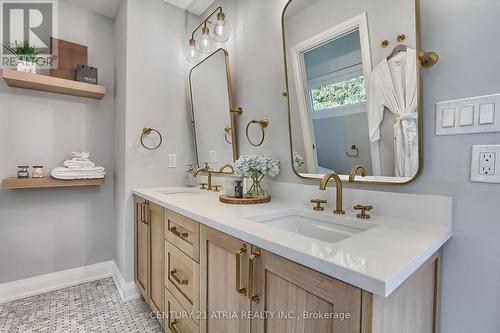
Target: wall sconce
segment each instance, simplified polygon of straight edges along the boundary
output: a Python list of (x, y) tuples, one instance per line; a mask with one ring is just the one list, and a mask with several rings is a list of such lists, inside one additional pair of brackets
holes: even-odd
[[(221, 43), (225, 42), (229, 39), (230, 33), (230, 27), (223, 12), (222, 7), (218, 7), (215, 11), (210, 14), (193, 32), (189, 41), (186, 60), (190, 63), (196, 63), (200, 60), (202, 55), (211, 54), (215, 49), (216, 42)], [(195, 40), (195, 34), (201, 27), (201, 37)]]

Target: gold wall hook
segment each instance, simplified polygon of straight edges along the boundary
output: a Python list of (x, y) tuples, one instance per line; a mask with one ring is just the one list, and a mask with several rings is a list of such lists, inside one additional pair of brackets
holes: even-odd
[(406, 35), (404, 34), (398, 34), (396, 39), (397, 41), (397, 42), (401, 43), (406, 40)]
[(258, 121), (258, 122), (261, 127), (266, 128), (267, 128), (269, 124), (269, 120), (266, 118), (264, 118)]
[(439, 59), (439, 55), (437, 53), (430, 51), (428, 52), (424, 51), (420, 51), (418, 55), (422, 66), (427, 68), (430, 67), (431, 67), (437, 63)]
[(381, 43), (381, 47), (386, 48), (389, 46), (390, 42), (387, 40), (383, 40)]
[(243, 112), (243, 108), (241, 107), (233, 107), (235, 108), (231, 108), (230, 111), (232, 113), (238, 113), (236, 114), (241, 115)]

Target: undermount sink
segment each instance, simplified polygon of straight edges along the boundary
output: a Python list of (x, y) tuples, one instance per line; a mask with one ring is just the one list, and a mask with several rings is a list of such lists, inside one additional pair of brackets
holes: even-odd
[(377, 226), (363, 221), (358, 221), (349, 217), (341, 216), (336, 216), (332, 214), (324, 213), (318, 213), (305, 210), (295, 209), (290, 209), (256, 216), (248, 217), (248, 219), (277, 228), (315, 239), (330, 243), (336, 243), (352, 236), (363, 232)]

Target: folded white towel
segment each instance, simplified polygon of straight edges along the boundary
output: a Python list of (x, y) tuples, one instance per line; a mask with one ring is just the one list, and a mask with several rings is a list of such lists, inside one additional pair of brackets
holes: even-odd
[(89, 175), (71, 176), (65, 176), (61, 175), (55, 176), (53, 175), (52, 177), (57, 179), (64, 180), (69, 180), (88, 179), (101, 179), (105, 178), (105, 175)]
[(87, 151), (83, 151), (85, 152), (72, 152), (71, 155), (74, 159), (82, 160), (87, 161), (89, 159), (90, 155), (91, 154)]
[(75, 158), (75, 159), (65, 161), (63, 164), (66, 167), (71, 169), (74, 168), (80, 169), (85, 168), (94, 168), (96, 164), (91, 161), (87, 160), (88, 161), (80, 160), (79, 160)]
[(104, 178), (106, 173), (104, 167), (84, 168), (80, 169), (72, 168), (58, 167), (53, 169), (51, 173), (52, 177), (59, 179), (69, 180), (70, 179), (95, 179)]

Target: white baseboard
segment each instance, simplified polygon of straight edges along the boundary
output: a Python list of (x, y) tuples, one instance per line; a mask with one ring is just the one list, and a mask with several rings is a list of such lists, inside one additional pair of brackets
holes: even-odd
[(129, 282), (125, 282), (125, 281), (115, 262), (113, 262), (112, 269), (112, 276), (114, 280), (117, 289), (123, 301), (128, 301), (139, 297), (140, 295), (139, 291), (136, 286), (134, 281)]
[(100, 263), (42, 275), (6, 283), (0, 284), (0, 304), (18, 299), (26, 298), (27, 297), (44, 293), (59, 289), (73, 286), (97, 280), (113, 276), (114, 260)]

